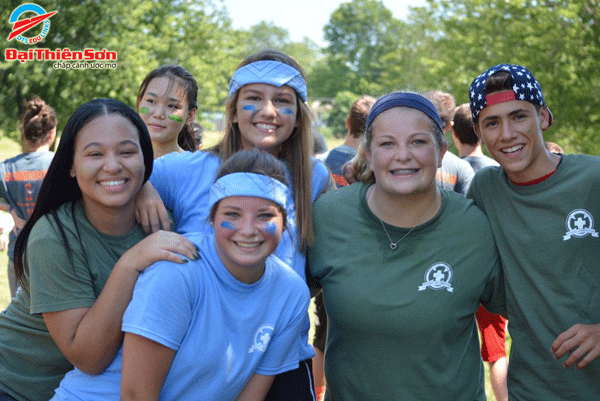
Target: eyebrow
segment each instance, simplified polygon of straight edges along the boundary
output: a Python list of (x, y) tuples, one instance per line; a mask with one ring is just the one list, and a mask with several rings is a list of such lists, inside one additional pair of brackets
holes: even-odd
[[(287, 90), (287, 88), (278, 88), (279, 90), (274, 94), (279, 96), (284, 95), (288, 95), (293, 98), (293, 89)], [(248, 88), (241, 91), (240, 94), (250, 93), (261, 94), (261, 96), (264, 92), (260, 90), (251, 88)]]
[[(512, 116), (519, 113), (524, 112), (529, 113), (530, 111), (526, 109), (522, 108), (519, 108), (508, 113), (508, 116)], [(501, 117), (498, 115), (492, 115), (484, 118), (483, 121), (497, 119)]]
[[(146, 95), (147, 95), (160, 98), (161, 96), (153, 92), (147, 92)], [(173, 97), (171, 97), (167, 100), (174, 102), (181, 102), (181, 100), (177, 98)]]
[[(124, 140), (120, 142), (117, 144), (120, 146), (131, 144), (139, 148), (139, 145), (135, 142), (131, 140)], [(91, 142), (84, 146), (83, 150), (93, 146), (101, 146), (99, 147), (105, 146), (105, 145), (99, 142)]]

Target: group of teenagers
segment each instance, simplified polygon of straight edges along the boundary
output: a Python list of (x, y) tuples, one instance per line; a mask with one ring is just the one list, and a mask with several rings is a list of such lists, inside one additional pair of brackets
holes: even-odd
[(247, 57), (233, 73), (225, 108), (226, 128), (217, 146), (194, 152), (191, 123), (196, 119), (198, 85), (182, 66), (163, 66), (151, 72), (141, 84), (135, 109), (114, 99), (94, 99), (77, 108), (67, 122), (34, 204), (14, 243), (14, 268), (20, 288), (0, 318), (0, 400), (315, 400), (311, 361), (315, 353), (309, 339), (309, 297), (321, 292), (328, 318), (325, 352), (326, 400), (486, 400), (475, 313), (480, 306), (510, 319), (512, 343), (507, 387), (510, 400), (595, 400), (600, 396), (600, 244), (593, 217), (600, 218), (600, 159), (592, 156), (550, 153), (544, 146), (543, 133), (553, 122), (537, 79), (525, 67), (501, 63), (475, 78), (468, 92), (475, 131), (500, 166), (484, 168), (474, 176), (466, 197), (436, 186), (436, 172), (448, 147), (439, 114), (430, 99), (413, 92), (394, 92), (377, 99), (367, 116), (364, 140), (352, 170), (359, 182), (337, 190), (326, 166), (312, 156), (311, 113), (307, 103), (306, 76), (297, 62), (280, 51), (266, 50)]

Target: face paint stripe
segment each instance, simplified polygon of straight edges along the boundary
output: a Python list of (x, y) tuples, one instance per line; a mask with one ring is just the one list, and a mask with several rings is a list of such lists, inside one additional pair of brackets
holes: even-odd
[(168, 118), (173, 121), (180, 123), (182, 123), (184, 121), (183, 118), (177, 115), (169, 115)]
[(265, 232), (266, 232), (271, 235), (275, 235), (277, 230), (277, 227), (275, 223), (273, 222), (269, 222), (265, 224), (264, 228)]
[(281, 109), (280, 109), (282, 113), (282, 114), (287, 115), (294, 115), (294, 111), (292, 109), (288, 108), (283, 108)]
[(221, 223), (221, 227), (227, 229), (232, 230), (236, 227), (229, 221), (224, 221)]
[(143, 107), (141, 107), (139, 111), (142, 114), (149, 114), (149, 108), (145, 106)]
[(256, 111), (256, 107), (253, 105), (244, 105), (242, 108), (242, 110), (251, 111)]

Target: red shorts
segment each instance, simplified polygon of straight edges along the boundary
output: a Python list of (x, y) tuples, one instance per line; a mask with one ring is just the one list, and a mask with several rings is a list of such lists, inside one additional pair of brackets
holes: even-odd
[(506, 356), (505, 337), (506, 319), (499, 315), (488, 312), (484, 307), (480, 305), (476, 313), (476, 317), (481, 335), (482, 342), (481, 347), (481, 354), (483, 361), (489, 362), (493, 362), (501, 358)]

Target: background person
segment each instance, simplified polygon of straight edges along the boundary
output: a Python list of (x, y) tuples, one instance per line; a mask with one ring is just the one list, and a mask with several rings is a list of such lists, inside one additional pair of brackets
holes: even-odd
[(21, 128), (23, 153), (6, 160), (0, 164), (0, 196), (5, 202), (0, 205), (0, 209), (10, 211), (15, 220), (15, 226), (10, 232), (7, 252), (8, 256), (8, 264), (7, 269), (11, 298), (14, 298), (18, 287), (14, 270), (14, 247), (17, 235), (33, 211), (41, 184), (54, 155), (50, 149), (56, 138), (57, 117), (55, 111), (41, 99), (35, 98), (27, 103), (26, 110), (21, 119)]
[(328, 326), (325, 367), (327, 381), (326, 400), (367, 400), (418, 399), (485, 400), (484, 377), (474, 314), (481, 302), (494, 313), (504, 311), (504, 288), (497, 252), (489, 225), (483, 213), (461, 195), (438, 188), (435, 177), (447, 145), (442, 130), (442, 124), (435, 106), (423, 96), (407, 92), (397, 92), (382, 97), (374, 104), (367, 121), (365, 152), (368, 162), (367, 169), (360, 172), (361, 183), (326, 193), (315, 203), (313, 219), (316, 239), (309, 251), (308, 265), (313, 285), (321, 288), (328, 315)]
[(138, 92), (137, 109), (148, 129), (152, 142), (153, 151), (156, 158), (172, 152), (195, 151), (197, 148), (194, 130), (191, 124), (195, 119), (197, 108), (197, 97), (198, 87), (195, 78), (186, 70), (182, 67), (177, 65), (164, 65), (150, 72), (143, 80)]

